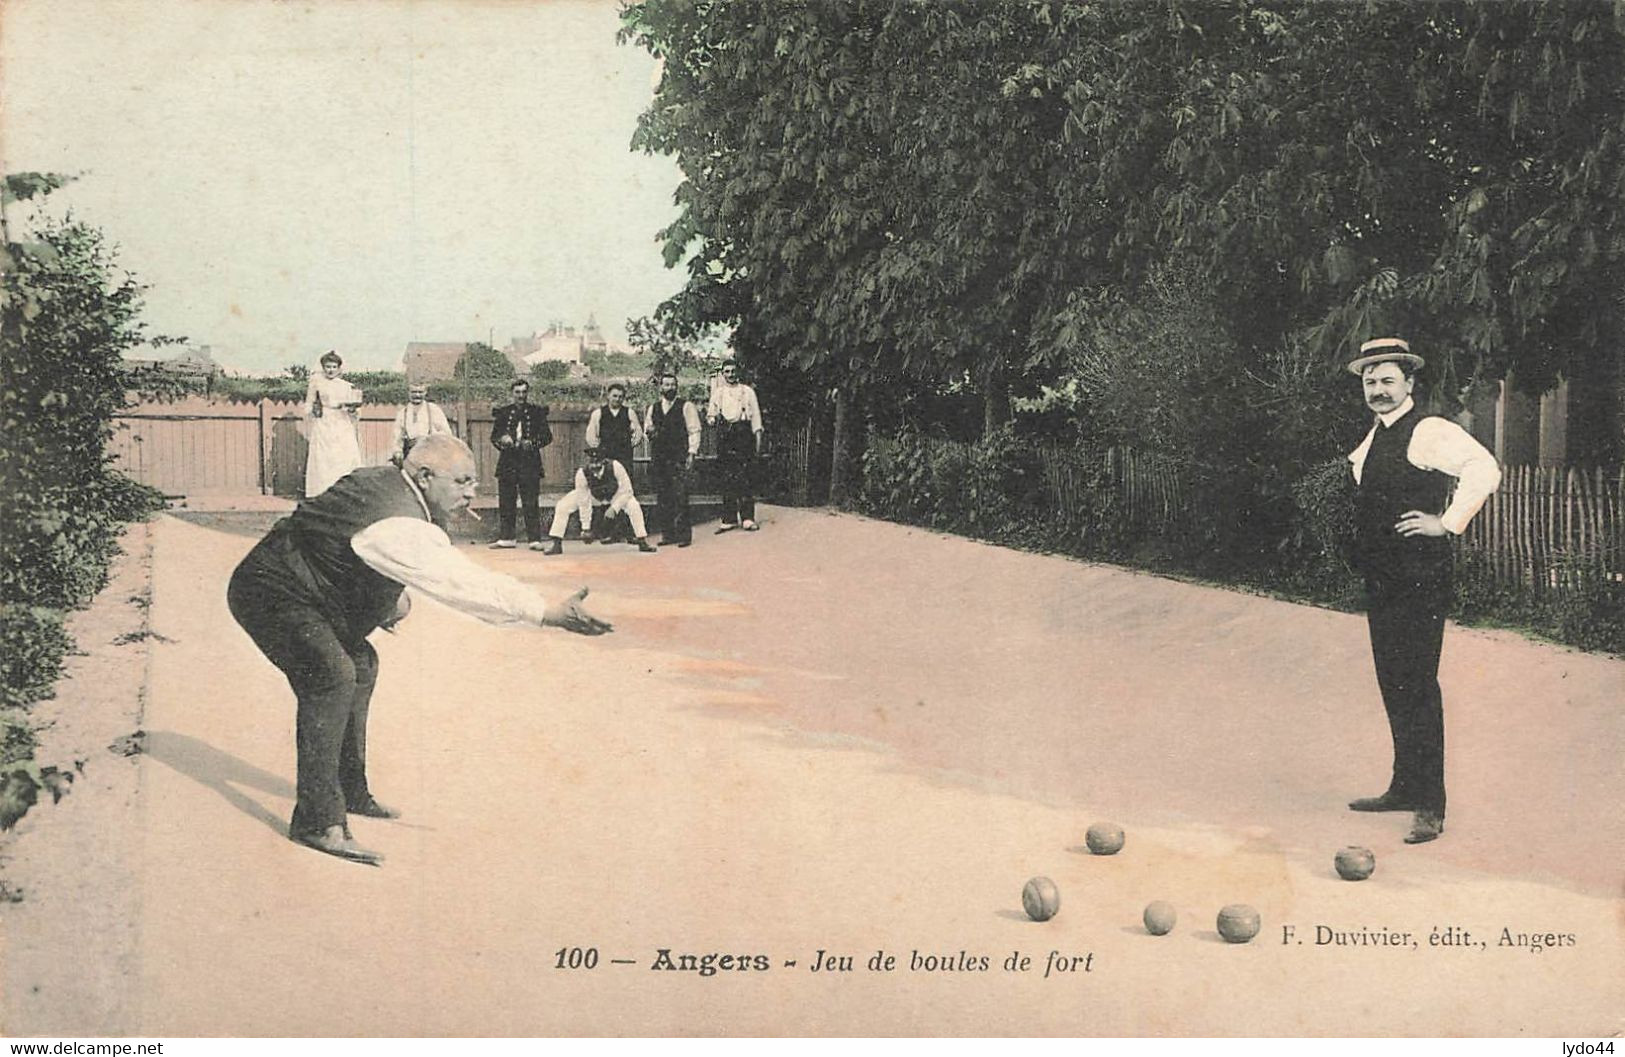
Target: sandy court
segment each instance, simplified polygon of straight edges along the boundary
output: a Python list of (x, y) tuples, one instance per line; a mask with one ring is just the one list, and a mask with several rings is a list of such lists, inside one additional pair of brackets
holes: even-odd
[[(1451, 807), (1445, 839), (1421, 849), (1402, 846), (1406, 816), (1353, 816), (1342, 804), (1386, 781), (1386, 735), (1361, 618), (978, 544), (854, 517), (774, 508), (760, 534), (698, 535), (695, 547), (658, 554), (569, 544), (563, 559), (469, 548), (477, 560), (558, 591), (584, 584), (618, 632), (602, 639), (489, 628), (421, 599), (398, 635), (375, 635), (383, 667), (370, 724), (372, 787), (406, 817), (353, 822), (359, 839), (389, 856), (384, 868), (358, 867), (290, 845), (294, 712), (291, 691), (229, 618), (223, 584), (252, 540), (166, 518), (154, 526), (154, 646), (142, 776), (139, 1025), (141, 1035), (958, 1034), (1615, 1034), (1625, 1026), (1625, 922), (1621, 901), (1625, 662), (1451, 627), (1443, 654)], [(1253, 944), (1227, 945), (1213, 932), (1216, 910), (1233, 901), (1256, 905), (1265, 925)], [(1039, 873), (1058, 882), (1062, 913), (1041, 925), (1021, 914), (1021, 884)], [(742, 956), (752, 968), (707, 974), (653, 968), (661, 952)], [(1346, 843), (1372, 847), (1378, 873), (1360, 885), (1337, 880), (1331, 856)], [(1097, 858), (1081, 848), (1086, 825), (1104, 817), (1128, 829), (1124, 852)], [(1176, 904), (1179, 927), (1154, 939), (1138, 923), (1153, 898)], [(1346, 937), (1409, 934), (1416, 946), (1317, 944), (1317, 925)], [(1502, 931), (1555, 936), (1551, 950), (1499, 946)], [(810, 971), (817, 951), (852, 958), (852, 971)], [(597, 950), (594, 969), (556, 968), (573, 947)], [(866, 968), (878, 950), (898, 959), (890, 972)], [(1012, 951), (1034, 959), (1026, 972), (1002, 968)], [(1051, 951), (1076, 969), (1043, 977)], [(916, 954), (954, 967), (910, 969)]]

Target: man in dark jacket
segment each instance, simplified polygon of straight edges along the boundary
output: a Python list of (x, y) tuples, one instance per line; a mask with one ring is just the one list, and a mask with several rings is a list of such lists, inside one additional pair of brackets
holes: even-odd
[(528, 404), (528, 382), (518, 378), (511, 385), (512, 404), (495, 410), (491, 436), (493, 445), (499, 450), (497, 469), (499, 506), (499, 538), (491, 547), (510, 549), (516, 547), (516, 502), (522, 506), (527, 535), (533, 550), (543, 549), (539, 502), (539, 493), (542, 470), (541, 451), (552, 441), (547, 406)]
[(612, 629), (583, 610), (586, 588), (552, 606), (523, 583), (477, 566), (454, 548), (443, 527), (447, 517), (473, 499), (476, 478), (472, 452), (450, 434), (434, 434), (415, 444), (400, 470), (392, 465), (357, 469), (277, 523), (235, 570), (228, 589), (229, 610), (269, 660), (285, 674), (298, 700), (296, 802), (289, 828), (290, 839), (329, 854), (376, 865), (382, 856), (357, 844), (348, 829), (347, 813), (390, 819), (399, 813), (374, 799), (366, 778), (366, 724), (379, 661), (366, 637), (379, 627), (391, 629), (409, 610), (404, 585), (490, 623), (559, 627), (581, 634), (601, 634)]

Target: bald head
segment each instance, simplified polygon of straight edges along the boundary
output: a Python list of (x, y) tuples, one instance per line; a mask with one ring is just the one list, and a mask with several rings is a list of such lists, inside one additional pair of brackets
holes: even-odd
[(408, 473), (415, 477), (417, 468), (426, 467), (439, 471), (456, 469), (459, 459), (472, 467), (474, 463), (474, 457), (470, 448), (455, 436), (445, 433), (435, 433), (423, 438), (413, 445), (404, 465)]
[(413, 445), (403, 464), (403, 470), (418, 485), (430, 507), (438, 513), (447, 514), (466, 507), (474, 497), (477, 481), (474, 455), (467, 445), (450, 434), (439, 433), (427, 436)]

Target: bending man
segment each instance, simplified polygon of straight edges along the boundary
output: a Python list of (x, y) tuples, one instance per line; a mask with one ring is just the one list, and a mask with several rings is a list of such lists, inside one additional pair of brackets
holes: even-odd
[(475, 492), (476, 473), (472, 451), (450, 434), (431, 434), (414, 445), (400, 470), (388, 465), (356, 470), (276, 524), (234, 571), (227, 594), (231, 613), (269, 660), (285, 673), (297, 699), (297, 799), (289, 829), (290, 839), (329, 854), (376, 865), (383, 857), (355, 843), (346, 821), (347, 812), (386, 819), (399, 814), (373, 798), (366, 779), (366, 723), (379, 660), (366, 637), (379, 627), (390, 629), (408, 610), (405, 585), (454, 608), (497, 625), (549, 626), (596, 636), (612, 629), (583, 610), (586, 588), (551, 605), (523, 583), (474, 564), (454, 548), (443, 526), (449, 514), (467, 506)]
[[(646, 527), (641, 506), (635, 497), (629, 473), (618, 461), (607, 458), (597, 447), (587, 447), (583, 453), (583, 466), (576, 471), (573, 490), (558, 501), (550, 528), (550, 540), (544, 555), (553, 557), (562, 553), (562, 543), (571, 514), (579, 512), (582, 543), (593, 542), (593, 516), (595, 503), (607, 502), (606, 520), (625, 514), (630, 522), (640, 552), (652, 553), (656, 550), (646, 539)], [(604, 542), (609, 543), (613, 537), (606, 534)]]

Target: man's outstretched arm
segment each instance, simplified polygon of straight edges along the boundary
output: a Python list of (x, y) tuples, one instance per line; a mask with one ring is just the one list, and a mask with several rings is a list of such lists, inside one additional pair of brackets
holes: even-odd
[(352, 549), (369, 567), (452, 608), (495, 625), (555, 626), (579, 634), (597, 635), (611, 631), (613, 626), (588, 614), (582, 604), (587, 594), (586, 588), (552, 604), (519, 580), (484, 568), (457, 551), (444, 531), (428, 522), (402, 517), (385, 519), (367, 527), (351, 539)]

